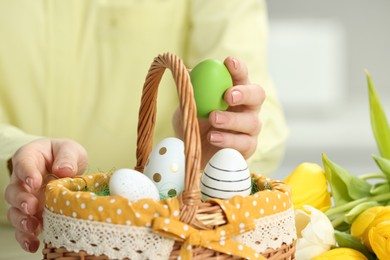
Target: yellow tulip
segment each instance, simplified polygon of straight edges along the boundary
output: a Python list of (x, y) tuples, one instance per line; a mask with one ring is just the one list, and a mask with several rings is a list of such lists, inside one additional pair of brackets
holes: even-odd
[(370, 229), (368, 235), (370, 244), (372, 248), (378, 259), (382, 260), (387, 259), (389, 259), (390, 255), (390, 220), (387, 220), (382, 222), (375, 226)]
[[(351, 226), (351, 235), (361, 239), (362, 241), (370, 251), (373, 251), (372, 244), (369, 239), (369, 233), (372, 228), (377, 227), (381, 223), (390, 220), (390, 206), (376, 206), (378, 207), (373, 207), (366, 210), (359, 215), (354, 221)], [(380, 229), (381, 233), (384, 230)]]
[(291, 187), (292, 191), (292, 198), (295, 209), (303, 209), (303, 205), (309, 205), (323, 212), (330, 208), (332, 203), (324, 170), (317, 164), (313, 163), (306, 163), (301, 164), (288, 176), (283, 181)]
[(320, 255), (313, 258), (311, 259), (314, 260), (367, 260), (367, 259), (364, 254), (356, 250), (349, 248), (336, 248), (331, 250), (330, 250)]

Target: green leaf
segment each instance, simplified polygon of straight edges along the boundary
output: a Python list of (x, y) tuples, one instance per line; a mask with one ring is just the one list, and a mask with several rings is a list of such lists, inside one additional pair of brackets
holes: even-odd
[(370, 190), (370, 194), (373, 196), (389, 193), (390, 187), (388, 182), (383, 182), (379, 183), (380, 182), (373, 184)]
[(370, 196), (370, 192), (371, 186), (367, 181), (361, 179), (354, 175), (350, 173), (345, 169), (333, 162), (324, 154), (322, 156), (322, 160), (325, 172), (325, 175), (329, 183), (331, 188), (331, 192), (334, 200), (335, 206), (341, 205), (351, 201)]
[(369, 201), (360, 204), (351, 209), (348, 213), (344, 215), (344, 221), (349, 224), (353, 224), (352, 223), (355, 219), (358, 216), (364, 211), (369, 208), (380, 205), (378, 202), (374, 201)]
[(349, 232), (350, 230), (351, 224), (349, 224), (343, 221), (343, 222), (337, 225), (337, 227), (335, 227), (335, 230), (342, 232)]
[(369, 93), (370, 113), (371, 125), (372, 129), (376, 142), (378, 148), (381, 156), (387, 159), (390, 159), (390, 128), (387, 119), (386, 115), (383, 109), (378, 95), (375, 87), (371, 79), (370, 73), (366, 70), (366, 74), (368, 85)]
[(383, 157), (378, 156), (374, 155), (372, 155), (373, 158), (378, 166), (382, 172), (386, 177), (389, 183), (390, 183), (390, 160)]
[(354, 237), (351, 235), (344, 232), (335, 231), (335, 238), (339, 247), (344, 247), (351, 248), (360, 252), (366, 256), (368, 260), (375, 260), (376, 258), (360, 241), (359, 239)]
[(377, 155), (372, 155), (373, 158), (378, 166), (382, 172), (386, 177), (387, 181), (387, 187), (390, 188), (390, 160), (383, 157), (375, 156)]

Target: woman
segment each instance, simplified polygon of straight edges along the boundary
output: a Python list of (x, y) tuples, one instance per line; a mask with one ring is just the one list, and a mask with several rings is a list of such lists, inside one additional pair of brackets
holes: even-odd
[[(3, 39), (0, 43), (0, 161), (2, 185), (8, 182), (7, 161), (14, 170), (4, 197), (11, 206), (8, 212), (8, 220), (16, 229), (16, 238), (23, 249), (34, 253), (40, 245), (37, 236), (41, 228), (41, 223), (43, 179), (49, 172), (61, 177), (97, 170), (107, 171), (114, 168), (135, 166), (136, 129), (139, 103), (144, 79), (150, 63), (157, 54), (169, 51), (181, 57), (189, 69), (206, 58), (224, 59), (235, 85), (225, 93), (224, 99), (229, 105), (228, 111), (212, 111), (208, 120), (200, 121), (204, 164), (216, 150), (229, 146), (240, 151), (248, 160), (252, 172), (270, 173), (276, 168), (282, 157), (286, 135), (286, 129), (282, 111), (266, 67), (266, 46), (267, 20), (265, 2), (260, 0), (232, 1), (182, 0), (94, 0), (22, 1), (7, 0), (0, 3), (0, 34)], [(180, 113), (175, 113), (177, 105), (177, 94), (170, 77), (164, 77), (158, 96), (158, 116), (155, 134), (156, 141), (169, 136), (180, 136)], [(4, 218), (5, 206), (0, 204)]]

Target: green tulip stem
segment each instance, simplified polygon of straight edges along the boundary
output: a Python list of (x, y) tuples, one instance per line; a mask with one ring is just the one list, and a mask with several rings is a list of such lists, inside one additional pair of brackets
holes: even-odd
[(361, 179), (363, 180), (376, 179), (387, 179), (387, 178), (383, 173), (379, 172), (377, 173), (370, 173), (362, 174), (358, 176), (360, 180)]
[(339, 216), (333, 220), (331, 222), (333, 227), (335, 228), (344, 222), (344, 215), (340, 215), (342, 216)]
[(336, 214), (340, 214), (346, 212), (350, 210), (361, 203), (367, 202), (370, 201), (378, 201), (376, 202), (390, 200), (390, 193), (384, 193), (386, 194), (381, 194), (376, 196), (370, 197), (366, 197), (352, 201), (342, 205), (335, 207), (332, 208), (325, 212), (326, 216), (330, 217)]

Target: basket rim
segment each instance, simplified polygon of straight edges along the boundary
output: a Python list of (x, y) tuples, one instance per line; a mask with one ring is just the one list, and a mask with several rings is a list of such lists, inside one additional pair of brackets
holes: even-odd
[[(176, 197), (159, 200), (147, 199), (142, 199), (138, 201), (132, 202), (125, 198), (117, 195), (101, 196), (94, 193), (94, 190), (87, 190), (88, 187), (97, 188), (93, 184), (97, 180), (109, 182), (111, 173), (96, 172), (75, 177), (52, 180), (48, 184), (46, 190), (46, 203), (45, 207), (50, 211), (72, 217), (88, 219), (85, 215), (86, 209), (82, 207), (69, 207), (67, 200), (71, 204), (73, 200), (77, 205), (86, 204), (90, 208), (96, 205), (109, 205), (113, 212), (107, 215), (101, 214), (101, 219), (94, 219), (94, 221), (106, 222), (107, 218), (112, 219), (112, 223), (125, 224), (124, 219), (116, 223), (115, 212), (115, 206), (120, 207), (122, 212), (137, 213), (134, 209), (143, 208), (145, 204), (156, 210), (160, 216), (173, 217), (178, 218), (177, 214), (181, 209), (179, 198)], [(216, 211), (221, 218), (225, 215), (225, 205), (230, 204), (244, 203), (245, 200), (249, 200), (253, 203), (268, 203), (266, 198), (280, 198), (280, 203), (286, 203), (286, 208), (293, 204), (290, 198), (291, 191), (290, 187), (282, 182), (277, 181), (258, 174), (252, 173), (250, 177), (255, 178), (257, 185), (264, 185), (265, 182), (270, 184), (271, 190), (260, 190), (248, 197), (236, 196), (226, 200), (220, 199), (211, 199), (202, 203), (208, 207), (217, 206), (221, 209)], [(138, 226), (145, 226), (148, 221), (131, 222)], [(198, 217), (202, 216), (204, 218), (209, 212), (198, 212)], [(279, 211), (265, 211), (262, 217)], [(152, 222), (153, 215), (149, 217), (149, 222)]]

